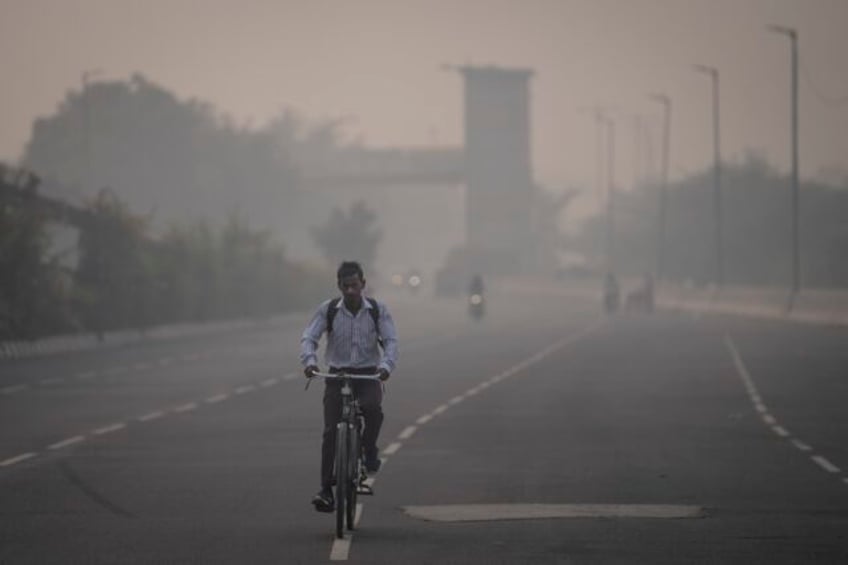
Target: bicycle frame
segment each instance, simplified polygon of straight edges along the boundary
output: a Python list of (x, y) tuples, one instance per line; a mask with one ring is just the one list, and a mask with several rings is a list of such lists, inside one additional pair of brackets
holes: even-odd
[(335, 475), (336, 483), (336, 536), (342, 539), (346, 525), (348, 530), (354, 530), (357, 494), (373, 494), (369, 487), (361, 483), (366, 477), (362, 460), (362, 437), (363, 419), (358, 402), (353, 393), (353, 380), (379, 380), (379, 375), (355, 375), (344, 373), (315, 373), (313, 378), (322, 378), (326, 380), (336, 380), (341, 382), (342, 410), (341, 418), (336, 427)]

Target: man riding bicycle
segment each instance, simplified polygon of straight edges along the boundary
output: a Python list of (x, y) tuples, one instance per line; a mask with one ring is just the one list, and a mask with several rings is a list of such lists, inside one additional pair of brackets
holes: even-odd
[[(337, 285), (342, 294), (341, 299), (335, 298), (322, 302), (302, 334), (300, 358), (306, 378), (311, 378), (318, 370), (317, 351), (320, 338), (326, 331), (327, 337), (325, 360), (331, 373), (345, 372), (351, 374), (380, 374), (380, 381), (386, 381), (395, 367), (398, 354), (397, 334), (392, 318), (386, 305), (362, 294), (366, 283), (362, 269), (358, 262), (346, 261), (339, 266), (337, 272)], [(311, 499), (317, 511), (332, 513), (334, 506), (332, 487), (335, 447), (335, 428), (340, 419), (342, 406), (341, 385), (338, 381), (326, 381), (323, 400), (324, 408), (324, 423), (321, 458), (321, 490)], [(354, 392), (363, 414), (365, 426), (362, 440), (366, 471), (376, 473), (381, 468), (376, 444), (383, 418), (382, 403), (382, 383), (375, 381), (354, 381)]]

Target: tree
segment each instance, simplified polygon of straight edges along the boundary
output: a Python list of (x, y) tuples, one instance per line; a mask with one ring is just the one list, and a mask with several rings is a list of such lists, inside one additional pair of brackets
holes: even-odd
[(334, 207), (328, 220), (323, 226), (313, 227), (310, 232), (314, 240), (329, 263), (333, 266), (344, 260), (353, 260), (360, 261), (367, 273), (374, 266), (379, 243), (382, 238), (382, 231), (376, 226), (377, 218), (376, 213), (367, 207), (364, 201), (358, 200), (352, 204), (347, 214), (340, 207)]

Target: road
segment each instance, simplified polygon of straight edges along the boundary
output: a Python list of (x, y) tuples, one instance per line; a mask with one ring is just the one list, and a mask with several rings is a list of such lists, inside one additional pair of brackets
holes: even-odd
[(315, 513), (308, 501), (318, 486), (321, 384), (305, 392), (297, 358), (298, 341), (306, 315), (250, 330), (0, 363), (0, 564), (98, 563), (323, 563), (334, 559), (363, 564), (500, 563), (507, 564), (848, 563), (848, 330), (838, 328), (670, 313), (601, 318), (596, 303), (514, 293), (492, 297), (487, 317), (479, 324), (467, 319), (461, 302), (387, 295), (401, 336), (400, 366), (388, 384), (381, 444), (385, 463), (374, 484), (376, 496), (363, 498), (358, 530), (344, 540), (334, 540), (332, 515)]

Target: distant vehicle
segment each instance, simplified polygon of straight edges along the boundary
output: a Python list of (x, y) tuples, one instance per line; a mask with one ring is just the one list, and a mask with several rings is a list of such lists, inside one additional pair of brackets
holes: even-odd
[(406, 278), (406, 282), (409, 289), (413, 292), (417, 292), (422, 283), (422, 277), (420, 272), (416, 269), (411, 269), (407, 274)]
[(620, 297), (620, 293), (618, 281), (614, 274), (608, 273), (605, 278), (604, 285), (604, 308), (606, 313), (610, 314), (617, 311), (619, 307)]
[(468, 313), (471, 318), (479, 321), (485, 313), (485, 302), (482, 293), (472, 293), (468, 299)]

